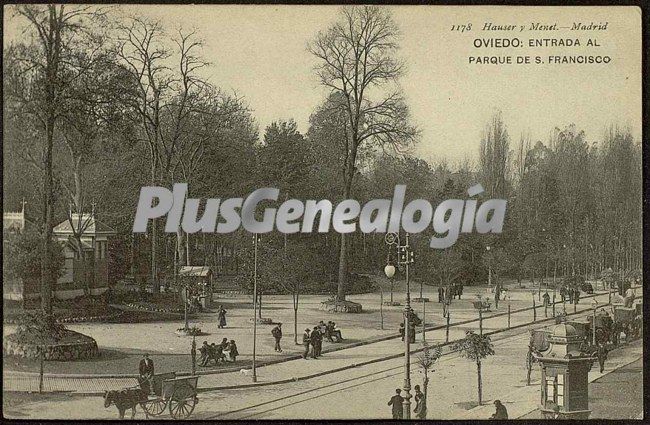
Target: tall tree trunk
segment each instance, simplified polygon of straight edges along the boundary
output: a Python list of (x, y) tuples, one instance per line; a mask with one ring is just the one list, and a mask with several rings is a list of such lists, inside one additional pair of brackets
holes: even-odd
[(41, 307), (44, 313), (48, 315), (52, 313), (52, 288), (54, 283), (51, 271), (51, 241), (53, 230), (52, 222), (53, 198), (53, 174), (52, 170), (53, 166), (52, 157), (54, 125), (54, 118), (53, 116), (47, 121), (46, 132), (46, 145), (44, 155), (44, 179), (43, 183), (44, 195), (43, 222), (43, 233), (41, 263)]
[[(347, 235), (341, 232), (340, 237), (341, 241), (340, 248), (338, 279), (337, 297), (340, 301), (345, 300), (346, 295), (348, 271), (347, 269), (348, 265), (347, 260)], [(346, 174), (344, 192), (344, 199), (349, 199), (351, 191), (351, 187), (354, 170), (354, 162), (348, 161), (346, 168)]]
[(477, 367), (478, 387), (478, 404), (481, 405), (482, 403), (482, 388), (481, 367), (481, 361), (477, 359)]

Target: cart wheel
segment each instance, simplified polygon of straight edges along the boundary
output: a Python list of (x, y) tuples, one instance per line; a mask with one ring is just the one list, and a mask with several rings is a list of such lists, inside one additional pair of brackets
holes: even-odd
[(154, 416), (158, 416), (162, 414), (167, 406), (167, 403), (162, 399), (157, 399), (150, 401), (143, 404), (143, 408), (146, 410), (148, 414)]
[(175, 389), (169, 402), (169, 410), (172, 417), (176, 419), (181, 419), (188, 418), (194, 410), (195, 406), (198, 401), (195, 390), (189, 386), (184, 386)]

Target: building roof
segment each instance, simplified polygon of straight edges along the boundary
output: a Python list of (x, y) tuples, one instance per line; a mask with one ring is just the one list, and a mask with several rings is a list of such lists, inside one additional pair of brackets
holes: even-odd
[[(91, 214), (83, 214), (73, 213), (71, 216), (71, 220), (67, 219), (56, 226), (53, 230), (54, 233), (63, 234), (70, 233), (68, 234), (73, 234), (73, 229), (76, 231), (80, 229), (82, 230), (82, 234), (116, 234), (117, 232), (109, 226), (98, 220)], [(74, 226), (74, 229), (71, 225), (70, 220)]]
[(206, 277), (211, 271), (210, 266), (182, 266), (179, 271), (179, 276), (189, 276)]

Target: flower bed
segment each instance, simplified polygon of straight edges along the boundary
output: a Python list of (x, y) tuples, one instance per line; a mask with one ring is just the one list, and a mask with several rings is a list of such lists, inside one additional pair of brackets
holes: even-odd
[(184, 313), (184, 308), (161, 307), (155, 304), (146, 302), (141, 302), (139, 303), (129, 303), (125, 305), (128, 307), (144, 311), (163, 313)]
[[(45, 360), (66, 361), (94, 358), (99, 355), (99, 350), (96, 341), (92, 338), (86, 335), (70, 330), (63, 330), (63, 338), (57, 342), (45, 345), (44, 356)], [(3, 337), (3, 354), (18, 357), (35, 359), (39, 359), (39, 348), (37, 345), (19, 340), (16, 334), (11, 334)]]

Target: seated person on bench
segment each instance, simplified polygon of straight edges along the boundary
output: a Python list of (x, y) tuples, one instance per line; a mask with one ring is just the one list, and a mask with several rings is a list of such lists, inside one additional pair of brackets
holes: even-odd
[(215, 364), (217, 364), (220, 359), (224, 361), (225, 361), (225, 356), (223, 353), (223, 349), (221, 345), (217, 345), (213, 342), (209, 347), (208, 354), (208, 358), (206, 362), (206, 366), (210, 361), (210, 360), (214, 360)]
[(337, 339), (337, 343), (343, 340), (341, 332), (339, 329), (336, 329), (336, 325), (333, 321), (328, 321), (328, 323), (326, 327), (326, 336), (330, 342), (334, 342), (332, 338), (334, 335)]

